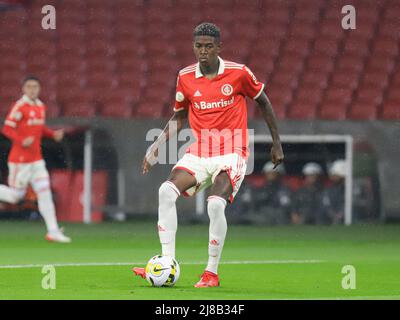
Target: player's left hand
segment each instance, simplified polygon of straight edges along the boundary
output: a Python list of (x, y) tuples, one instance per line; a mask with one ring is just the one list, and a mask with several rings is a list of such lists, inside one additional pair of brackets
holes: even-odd
[(64, 130), (61, 129), (54, 132), (54, 140), (57, 142), (59, 142), (63, 140), (64, 136)]
[(274, 165), (274, 169), (280, 164), (283, 162), (284, 158), (283, 150), (280, 142), (276, 143), (273, 143), (272, 147), (271, 148), (271, 160)]
[(151, 167), (157, 162), (158, 152), (158, 148), (154, 148), (151, 146), (147, 152), (143, 160), (142, 167), (142, 172), (143, 174), (147, 174)]

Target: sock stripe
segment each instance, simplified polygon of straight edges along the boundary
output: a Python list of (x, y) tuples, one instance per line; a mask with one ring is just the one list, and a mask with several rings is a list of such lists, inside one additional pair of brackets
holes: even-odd
[(48, 191), (51, 189), (48, 187), (44, 187), (42, 188), (37, 190), (36, 193), (40, 193), (43, 192)]
[(214, 199), (217, 199), (223, 202), (223, 203), (225, 207), (227, 203), (225, 199), (219, 196), (213, 195), (211, 197), (210, 195), (207, 199), (207, 201)]
[(180, 196), (180, 192), (178, 188), (177, 188), (175, 184), (170, 181), (165, 181), (164, 183), (171, 187), (177, 194), (179, 196)]

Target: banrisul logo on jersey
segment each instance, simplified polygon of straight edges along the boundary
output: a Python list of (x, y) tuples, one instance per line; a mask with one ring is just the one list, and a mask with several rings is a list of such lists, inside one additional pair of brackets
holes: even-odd
[(194, 102), (194, 107), (197, 109), (202, 110), (218, 108), (222, 108), (230, 105), (234, 103), (234, 96), (232, 96), (229, 100), (221, 99), (219, 101), (211, 102), (202, 101), (198, 102)]

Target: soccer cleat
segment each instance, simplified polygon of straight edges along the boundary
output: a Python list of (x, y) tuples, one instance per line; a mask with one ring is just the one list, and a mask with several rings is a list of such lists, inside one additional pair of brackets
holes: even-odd
[(135, 275), (142, 277), (144, 279), (146, 279), (146, 275), (145, 268), (135, 267), (131, 270), (135, 273)]
[(200, 281), (195, 284), (194, 287), (198, 288), (207, 287), (217, 287), (220, 285), (219, 280), (219, 278), (217, 274), (211, 272), (206, 270), (202, 275)]
[(47, 233), (45, 239), (50, 242), (66, 243), (70, 243), (72, 241), (71, 238), (68, 237), (63, 234), (63, 229), (59, 229), (56, 231)]

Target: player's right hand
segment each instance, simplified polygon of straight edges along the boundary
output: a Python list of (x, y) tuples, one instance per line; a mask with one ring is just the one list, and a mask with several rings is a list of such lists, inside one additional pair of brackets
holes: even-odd
[(32, 136), (30, 136), (26, 138), (22, 141), (22, 146), (25, 148), (29, 147), (34, 141), (34, 137)]
[(146, 154), (143, 160), (142, 167), (142, 173), (145, 174), (149, 171), (152, 166), (157, 162), (158, 153), (158, 149), (152, 150), (150, 149)]

